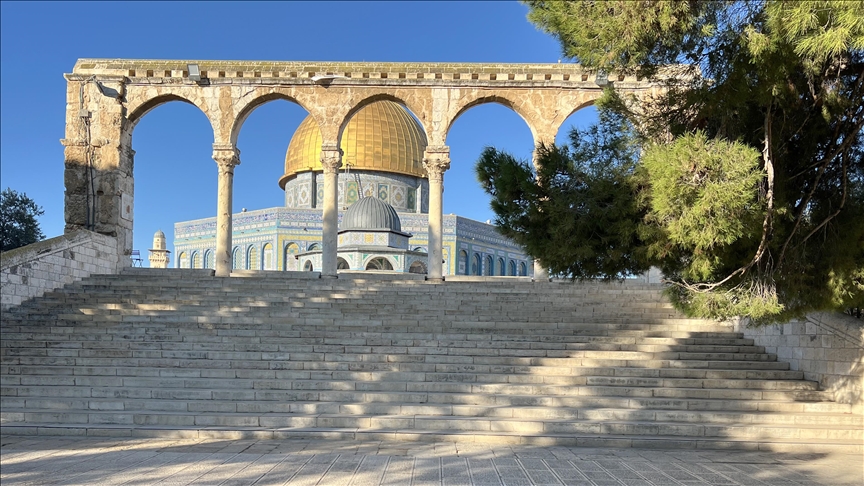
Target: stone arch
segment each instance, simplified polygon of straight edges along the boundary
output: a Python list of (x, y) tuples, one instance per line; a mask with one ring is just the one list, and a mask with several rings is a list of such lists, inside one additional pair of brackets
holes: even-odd
[(584, 100), (580, 103), (568, 113), (564, 117), (562, 121), (562, 126), (564, 121), (575, 113), (581, 110), (589, 107), (595, 104), (597, 98), (592, 98), (590, 99)]
[(565, 125), (570, 117), (578, 112), (594, 106), (596, 98), (589, 98), (587, 99), (580, 99), (579, 103), (566, 114), (561, 121), (561, 123), (557, 125), (554, 135), (556, 140), (560, 136), (563, 129), (565, 129)]
[(260, 268), (258, 254), (258, 248), (254, 245), (248, 245), (246, 252), (246, 270), (259, 270)]
[(509, 268), (508, 275), (511, 276), (516, 276), (517, 274), (517, 265), (515, 261), (511, 259), (510, 261), (509, 259)]
[(136, 105), (133, 102), (126, 106), (127, 110), (126, 122), (124, 126), (124, 131), (130, 136), (134, 128), (147, 113), (164, 104), (175, 101), (183, 102), (197, 107), (208, 120), (214, 132), (214, 140), (216, 139), (215, 128), (215, 124), (206, 105), (194, 96), (185, 96), (177, 92), (160, 93), (153, 97), (145, 98)]
[(501, 257), (500, 256), (497, 260), (497, 268), (498, 270), (497, 275), (500, 276), (505, 276), (506, 274), (506, 269), (505, 260)]
[(392, 261), (388, 257), (379, 255), (374, 255), (367, 260), (364, 266), (365, 270), (391, 271), (395, 269)]
[(314, 271), (314, 267), (312, 261), (310, 260), (306, 260), (303, 267), (303, 271)]
[(186, 251), (182, 251), (178, 254), (176, 264), (176, 268), (187, 268), (189, 265), (189, 255)]
[(427, 253), (427, 249), (421, 246), (419, 246), (414, 248), (413, 247), (413, 251), (423, 253)]
[(468, 255), (467, 251), (463, 249), (459, 251), (458, 256), (458, 265), (456, 270), (456, 274), (463, 274), (467, 275), (470, 274), (470, 269), (468, 263)]
[(266, 270), (275, 270), (275, 256), (273, 250), (273, 246), (270, 242), (263, 244), (262, 250), (262, 254), (261, 258), (262, 262), (261, 269)]
[(350, 264), (345, 259), (341, 257), (337, 257), (337, 270), (350, 270)]
[(293, 256), (300, 252), (300, 246), (295, 242), (290, 242), (285, 244), (283, 250), (283, 271), (286, 271), (296, 269), (296, 258)]
[(485, 259), (485, 263), (483, 271), (483, 275), (488, 276), (494, 276), (494, 260), (492, 255), (486, 255)]
[(240, 265), (240, 253), (239, 248), (238, 246), (234, 246), (232, 250), (232, 269), (237, 269), (241, 268)]
[(312, 243), (308, 245), (307, 250), (308, 251), (315, 251), (320, 250), (320, 244), (318, 243)]
[(518, 115), (525, 123), (531, 132), (533, 137), (536, 139), (536, 131), (529, 120), (529, 116), (525, 113), (512, 101), (506, 97), (496, 94), (489, 95), (480, 95), (474, 98), (470, 98), (459, 106), (456, 110), (454, 115), (446, 122), (446, 128), (443, 134), (443, 139), (445, 142), (455, 121), (466, 112), (472, 108), (483, 104), (492, 103), (499, 104), (508, 108)]
[(204, 252), (204, 259), (203, 268), (211, 269), (214, 268), (214, 250), (210, 249), (206, 249)]
[(423, 121), (421, 116), (423, 112), (418, 110), (416, 106), (402, 98), (389, 93), (381, 92), (362, 99), (353, 105), (343, 117), (340, 123), (338, 131), (338, 141), (341, 146), (341, 139), (343, 131), (353, 116), (363, 108), (374, 102), (387, 100), (397, 103), (404, 107), (418, 123), (427, 139), (427, 144), (430, 139), (430, 135)]
[(269, 91), (262, 93), (257, 93), (244, 105), (239, 110), (237, 114), (231, 122), (231, 126), (229, 134), (229, 140), (231, 144), (236, 146), (239, 135), (243, 125), (254, 110), (265, 104), (273, 101), (282, 100), (295, 104), (299, 106), (310, 114), (320, 126), (321, 124), (320, 116), (316, 116), (316, 113), (307, 107), (308, 103), (305, 103), (295, 96), (279, 91)]
[(472, 257), (471, 266), (471, 275), (477, 276), (482, 275), (482, 260), (480, 254), (475, 252)]
[(420, 274), (427, 274), (427, 268), (425, 263), (419, 260), (414, 260), (416, 261), (412, 262), (409, 268), (409, 273)]
[(200, 269), (203, 268), (202, 256), (200, 251), (194, 250), (192, 254), (190, 261), (190, 268)]
[[(120, 214), (141, 203), (140, 194), (140, 186), (134, 183), (136, 173), (141, 173), (135, 163), (134, 136), (137, 126), (147, 115), (161, 106), (176, 102), (194, 107), (192, 111), (200, 113), (207, 122), (210, 134), (209, 145), (217, 139), (217, 126), (208, 107), (198, 92), (182, 87), (151, 87), (145, 90), (140, 87), (129, 87), (126, 97), (129, 101), (124, 104), (125, 116), (119, 115), (110, 118), (112, 125), (112, 135), (118, 138), (114, 140), (105, 139), (103, 149), (111, 148), (114, 167), (110, 169), (95, 169), (105, 175), (112, 169), (117, 172), (107, 177), (94, 178), (95, 185), (99, 185), (99, 180), (106, 182), (112, 179), (118, 180), (118, 192), (122, 193)], [(134, 214), (130, 212), (114, 224), (122, 229), (118, 234), (123, 234), (123, 239), (119, 243), (130, 248), (136, 228)], [(92, 187), (89, 191), (94, 201), (91, 206), (93, 210), (98, 204), (104, 207), (105, 202), (97, 202), (99, 191), (98, 187)], [(196, 113), (194, 124), (200, 123)], [(149, 190), (142, 193), (148, 195), (153, 193)], [(88, 217), (88, 223), (96, 225), (95, 221), (90, 222)], [(67, 171), (70, 165), (67, 157)], [(101, 117), (107, 116), (102, 112)]]
[(519, 276), (527, 276), (528, 274), (527, 266), (526, 262), (522, 261), (524, 262), (520, 262), (519, 267)]

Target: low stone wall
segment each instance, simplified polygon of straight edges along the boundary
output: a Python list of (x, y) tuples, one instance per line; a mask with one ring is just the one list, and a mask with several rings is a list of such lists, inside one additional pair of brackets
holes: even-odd
[(745, 320), (737, 324), (737, 331), (744, 333), (745, 337), (754, 339), (756, 345), (764, 346), (769, 353), (777, 353), (778, 360), (789, 362), (792, 370), (803, 371), (806, 379), (819, 382), (821, 389), (833, 393), (835, 401), (854, 405), (860, 411), (864, 411), (864, 322), (840, 313), (815, 313), (802, 320), (791, 321), (781, 325), (774, 325), (755, 328), (747, 328)]
[(119, 258), (115, 238), (86, 230), (78, 231), (5, 252), (0, 255), (0, 309), (18, 305), (28, 299), (40, 296), (47, 292), (86, 277), (92, 274), (110, 274), (117, 273), (121, 267), (127, 266), (131, 262), (127, 257)]

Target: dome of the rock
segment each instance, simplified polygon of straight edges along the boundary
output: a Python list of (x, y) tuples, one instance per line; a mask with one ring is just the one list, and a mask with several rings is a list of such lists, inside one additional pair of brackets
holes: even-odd
[[(383, 100), (371, 103), (358, 111), (349, 121), (343, 132), (340, 147), (343, 151), (342, 161), (343, 167), (347, 164), (351, 170), (380, 171), (419, 177), (426, 177), (422, 163), (423, 155), (427, 142), (423, 129), (416, 120), (404, 107), (392, 101)], [(310, 114), (300, 124), (290, 141), (285, 160), (285, 173), (279, 180), (279, 185), (284, 189), (286, 182), (298, 173), (312, 171), (322, 171), (320, 160), (322, 137), (316, 121)]]

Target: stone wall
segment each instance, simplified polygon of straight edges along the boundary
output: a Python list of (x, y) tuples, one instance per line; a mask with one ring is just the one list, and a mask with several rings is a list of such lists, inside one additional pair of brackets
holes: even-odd
[(855, 405), (858, 410), (864, 411), (864, 321), (839, 313), (815, 313), (802, 320), (791, 321), (785, 324), (767, 326), (756, 328), (748, 328), (746, 319), (737, 324), (738, 331), (744, 333), (745, 337), (754, 339), (756, 345), (765, 346), (767, 352), (777, 354), (779, 361), (790, 362), (791, 369), (804, 372), (805, 379), (818, 381), (821, 389), (833, 393), (835, 401)]
[(80, 230), (39, 242), (0, 254), (0, 308), (5, 309), (19, 304), (28, 299), (40, 296), (47, 292), (86, 277), (92, 274), (108, 274), (117, 273), (121, 267), (129, 266), (130, 260), (126, 257), (118, 257), (116, 238), (85, 230)]

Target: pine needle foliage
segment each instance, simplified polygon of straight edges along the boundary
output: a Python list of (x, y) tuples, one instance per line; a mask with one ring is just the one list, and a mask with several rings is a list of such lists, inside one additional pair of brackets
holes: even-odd
[(525, 247), (528, 253), (538, 258), (555, 274), (578, 279), (612, 279), (646, 271), (644, 259), (636, 252), (645, 246), (638, 236), (639, 222), (644, 215), (644, 209), (634, 198), (636, 180), (633, 176), (639, 149), (632, 128), (623, 118), (610, 112), (602, 117), (600, 123), (586, 131), (573, 130), (570, 135), (571, 147), (543, 146), (538, 148), (541, 165), (535, 169), (531, 164), (489, 147), (483, 151), (476, 168), (478, 179), (484, 188), (492, 197), (491, 204), (496, 216), (496, 224), (503, 234)]
[[(598, 127), (571, 137), (571, 147), (540, 147), (536, 169), (509, 161), (507, 155), (488, 148), (478, 163), (478, 176), (495, 200), (493, 207), (506, 234), (524, 245), (530, 254), (555, 271), (577, 278), (617, 278), (654, 265), (662, 268), (675, 306), (691, 316), (721, 318), (745, 315), (760, 323), (783, 320), (815, 310), (864, 308), (864, 2), (837, 0), (704, 1), (700, 0), (575, 0), (571, 2), (528, 0), (530, 22), (559, 39), (564, 54), (590, 70), (634, 74), (665, 87), (662, 94), (638, 99), (608, 88), (597, 104), (603, 119)], [(618, 140), (629, 147), (624, 158), (602, 140)]]

